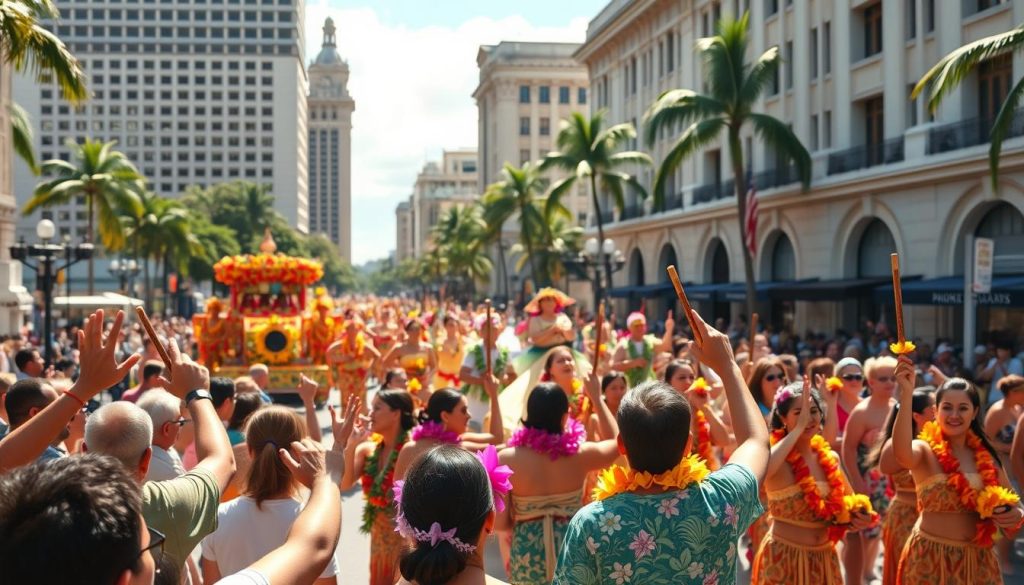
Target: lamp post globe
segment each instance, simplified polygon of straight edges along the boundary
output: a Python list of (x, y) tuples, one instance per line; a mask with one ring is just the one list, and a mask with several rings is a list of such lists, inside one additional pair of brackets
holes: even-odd
[(47, 219), (43, 219), (36, 225), (36, 231), (37, 237), (45, 243), (54, 238), (56, 231), (56, 227), (52, 220)]

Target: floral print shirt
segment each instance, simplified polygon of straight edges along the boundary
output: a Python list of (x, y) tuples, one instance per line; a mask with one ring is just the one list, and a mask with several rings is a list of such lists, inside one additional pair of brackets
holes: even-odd
[(553, 581), (554, 585), (612, 585), (665, 583), (699, 585), (734, 584), (738, 538), (763, 512), (755, 477), (746, 466), (728, 463), (721, 469), (708, 475), (703, 481), (684, 490), (645, 495), (626, 493), (588, 504), (573, 517), (563, 543)]

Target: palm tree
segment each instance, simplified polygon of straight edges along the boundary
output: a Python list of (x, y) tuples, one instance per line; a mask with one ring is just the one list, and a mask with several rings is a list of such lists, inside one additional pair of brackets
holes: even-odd
[(493, 267), (485, 246), (485, 237), (488, 227), (483, 218), (483, 209), (478, 205), (457, 205), (448, 209), (433, 229), (434, 251), (448, 259), (449, 267), (448, 272), (458, 277), (466, 277), (469, 283), (471, 297), (475, 292), (475, 283), (479, 280), (488, 280)]
[(87, 97), (84, 74), (77, 60), (59, 38), (40, 24), (40, 20), (55, 19), (60, 15), (52, 0), (4, 0), (0, 5), (0, 62), (12, 65), (16, 71), (30, 71), (41, 77), (51, 72), (66, 99), (74, 103), (83, 100)]
[[(655, 205), (661, 205), (664, 184), (681, 162), (716, 140), (725, 131), (735, 185), (737, 216), (741, 234), (746, 233), (744, 218), (747, 195), (747, 185), (741, 134), (748, 122), (757, 136), (782, 159), (793, 162), (805, 189), (809, 185), (811, 166), (809, 154), (787, 124), (769, 115), (753, 111), (765, 87), (773, 80), (780, 61), (778, 47), (769, 48), (752, 64), (746, 63), (745, 56), (749, 42), (748, 33), (749, 13), (745, 13), (739, 20), (728, 18), (719, 21), (716, 36), (699, 39), (696, 49), (702, 54), (708, 91), (705, 95), (686, 88), (666, 91), (650, 107), (644, 116), (647, 144), (653, 145), (660, 130), (674, 130), (677, 124), (685, 127), (682, 134), (669, 151), (657, 172), (654, 188)], [(747, 246), (742, 246), (745, 272), (748, 314), (753, 313), (755, 301), (753, 259)]]
[[(527, 161), (520, 169), (506, 163), (502, 171), (502, 180), (489, 185), (482, 198), (483, 218), (490, 229), (487, 239), (492, 240), (500, 235), (504, 224), (515, 215), (520, 226), (520, 236), (519, 243), (526, 253), (524, 259), (530, 263), (531, 276), (535, 282), (541, 282), (536, 264), (533, 260), (534, 247), (539, 239), (547, 230), (549, 218), (556, 214), (571, 215), (567, 208), (560, 202), (561, 193), (546, 197), (542, 196), (548, 185), (548, 181), (542, 176), (539, 167)], [(522, 260), (516, 270), (522, 270)]]
[[(565, 217), (557, 216), (551, 219), (535, 245), (533, 253), (529, 256), (538, 267), (539, 272), (544, 280), (542, 282), (552, 284), (557, 283), (566, 276), (565, 256), (579, 252), (582, 248), (584, 230)], [(526, 252), (520, 243), (513, 246), (513, 252)], [(518, 270), (526, 260), (527, 255), (520, 256)]]
[[(65, 204), (76, 198), (85, 198), (88, 206), (88, 227), (86, 242), (94, 242), (94, 215), (98, 210), (100, 238), (105, 248), (111, 251), (120, 250), (126, 243), (120, 220), (121, 213), (138, 214), (141, 203), (139, 193), (143, 188), (143, 179), (135, 167), (121, 152), (113, 150), (115, 142), (94, 141), (87, 138), (82, 145), (68, 140), (67, 147), (71, 150), (72, 162), (57, 159), (45, 161), (41, 168), (43, 174), (54, 177), (37, 185), (32, 198), (23, 209), (23, 214), (29, 214), (41, 207)], [(94, 294), (94, 262), (91, 256), (89, 262), (89, 293)]]
[[(642, 198), (646, 198), (647, 193), (635, 176), (619, 169), (626, 167), (652, 165), (652, 160), (647, 154), (635, 151), (618, 151), (621, 146), (636, 137), (636, 131), (632, 124), (625, 123), (603, 128), (605, 111), (600, 111), (587, 118), (577, 112), (567, 119), (563, 120), (556, 141), (559, 151), (549, 153), (541, 163), (541, 170), (557, 169), (567, 172), (567, 176), (554, 184), (547, 197), (556, 201), (579, 180), (588, 181), (590, 185), (593, 211), (596, 221), (599, 241), (604, 242), (604, 228), (598, 186), (611, 195), (614, 206), (621, 212), (624, 207), (624, 192), (630, 188)], [(612, 288), (611, 258), (603, 254), (606, 283), (606, 291)]]
[(268, 193), (268, 186), (249, 182), (238, 182), (237, 187), (241, 190), (242, 200), (246, 215), (253, 233), (261, 237), (266, 227), (270, 226), (274, 213), (274, 197)]
[[(928, 108), (934, 113), (946, 95), (955, 89), (978, 64), (991, 58), (1007, 54), (1024, 48), (1024, 23), (1009, 31), (980, 39), (952, 51), (937, 62), (919, 81), (911, 93), (911, 99), (915, 99), (927, 88), (929, 92)], [(997, 186), (999, 159), (1003, 142), (1011, 128), (1016, 110), (1024, 93), (1024, 78), (1016, 83), (1007, 95), (996, 117), (992, 122), (990, 138), (989, 161), (991, 183), (994, 191)]]
[(12, 145), (16, 154), (21, 157), (33, 173), (38, 174), (39, 169), (33, 149), (33, 133), (30, 120), (27, 112), (17, 104), (12, 102), (9, 107), (9, 113), (11, 121), (12, 131)]

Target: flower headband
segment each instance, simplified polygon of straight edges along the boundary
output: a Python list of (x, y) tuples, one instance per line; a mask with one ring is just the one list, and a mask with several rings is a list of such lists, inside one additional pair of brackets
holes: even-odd
[(787, 387), (783, 387), (778, 390), (775, 395), (774, 400), (774, 405), (777, 406), (786, 401), (792, 398), (795, 394)]
[[(425, 531), (410, 525), (404, 515), (402, 508), (402, 494), (405, 480), (395, 480), (392, 489), (397, 512), (395, 521), (396, 525), (395, 531), (400, 533), (403, 537), (420, 542), (430, 542), (432, 547), (436, 547), (439, 542), (448, 542), (457, 550), (464, 554), (469, 554), (475, 551), (477, 546), (466, 543), (456, 536), (457, 527), (445, 531), (438, 521), (432, 523), (429, 530)], [(509, 478), (514, 472), (506, 465), (498, 465), (497, 451), (493, 445), (489, 445), (484, 451), (475, 454), (487, 472), (495, 508), (497, 512), (502, 512), (505, 508), (504, 497), (512, 488)]]

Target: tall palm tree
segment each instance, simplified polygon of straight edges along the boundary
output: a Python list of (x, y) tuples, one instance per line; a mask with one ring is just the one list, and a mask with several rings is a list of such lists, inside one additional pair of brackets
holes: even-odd
[(77, 60), (58, 37), (40, 24), (40, 20), (57, 19), (59, 12), (53, 0), (3, 0), (0, 4), (0, 62), (10, 64), (18, 71), (29, 71), (41, 76), (52, 74), (66, 99), (74, 103), (86, 99), (87, 93), (84, 74)]
[[(23, 214), (29, 214), (41, 207), (65, 204), (76, 198), (84, 198), (88, 207), (88, 230), (86, 236), (87, 242), (94, 242), (94, 215), (98, 210), (100, 238), (105, 248), (111, 251), (120, 250), (126, 243), (119, 216), (123, 213), (138, 213), (141, 203), (139, 193), (143, 188), (143, 179), (135, 167), (121, 152), (113, 150), (115, 142), (100, 142), (87, 138), (82, 145), (68, 140), (67, 147), (71, 150), (72, 162), (57, 159), (45, 161), (41, 168), (43, 174), (52, 177), (37, 186), (32, 197), (24, 207)], [(94, 294), (94, 259), (90, 257), (88, 267), (89, 294)]]
[[(928, 106), (930, 111), (935, 112), (945, 96), (955, 89), (972, 70), (983, 61), (1020, 50), (1024, 47), (1024, 23), (1009, 31), (983, 38), (958, 48), (940, 59), (919, 81), (911, 93), (911, 99), (916, 99), (925, 89), (929, 90)], [(992, 124), (990, 138), (989, 161), (991, 185), (996, 190), (998, 179), (999, 159), (1003, 142), (1011, 128), (1016, 110), (1024, 94), (1024, 78), (1010, 90)]]
[[(554, 184), (547, 197), (557, 200), (580, 180), (589, 182), (599, 241), (604, 242), (604, 228), (598, 186), (611, 196), (615, 208), (621, 211), (624, 207), (624, 194), (629, 188), (645, 199), (648, 193), (635, 176), (620, 169), (653, 164), (651, 158), (645, 153), (634, 151), (619, 151), (621, 147), (636, 137), (636, 130), (632, 124), (624, 123), (604, 128), (604, 111), (599, 111), (588, 118), (577, 112), (567, 119), (562, 120), (556, 143), (560, 150), (548, 154), (541, 164), (541, 170), (557, 169), (567, 172), (567, 176)], [(603, 254), (606, 291), (612, 288), (611, 258)]]
[(253, 232), (261, 237), (266, 227), (271, 226), (274, 213), (274, 197), (268, 193), (268, 186), (249, 182), (237, 182), (237, 188), (241, 190), (242, 200), (247, 218)]
[(478, 280), (487, 281), (493, 268), (485, 246), (485, 234), (488, 228), (483, 218), (482, 207), (475, 205), (457, 205), (448, 209), (433, 229), (433, 233), (435, 248), (449, 260), (449, 273), (468, 279), (471, 295), (475, 294), (475, 284)]
[[(501, 174), (502, 179), (488, 186), (482, 198), (483, 216), (492, 236), (499, 237), (505, 223), (514, 216), (520, 225), (520, 234), (519, 243), (526, 253), (525, 258), (529, 263), (532, 279), (536, 282), (543, 282), (539, 277), (539, 272), (533, 258), (534, 247), (539, 239), (547, 230), (549, 218), (557, 214), (571, 216), (570, 212), (560, 201), (562, 192), (546, 197), (542, 195), (548, 186), (548, 181), (542, 176), (539, 167), (529, 162), (518, 168), (506, 162)], [(521, 261), (517, 271), (523, 267)]]
[[(745, 56), (749, 42), (748, 31), (749, 12), (738, 19), (725, 18), (719, 22), (716, 36), (699, 39), (696, 48), (702, 54), (708, 92), (703, 94), (687, 89), (670, 90), (662, 94), (644, 115), (647, 143), (653, 145), (660, 130), (673, 131), (678, 124), (686, 128), (669, 151), (657, 172), (654, 188), (655, 205), (661, 205), (665, 180), (678, 168), (680, 163), (717, 139), (724, 131), (735, 184), (737, 219), (741, 234), (746, 233), (744, 218), (747, 195), (747, 185), (741, 134), (748, 122), (758, 137), (782, 159), (792, 161), (805, 188), (809, 186), (811, 168), (810, 155), (787, 124), (769, 115), (753, 111), (763, 91), (773, 79), (780, 60), (778, 46), (769, 48), (752, 64), (746, 63)], [(747, 246), (742, 246), (744, 263), (748, 314), (753, 313), (755, 299), (753, 258)]]
[[(568, 255), (578, 253), (582, 248), (584, 231), (582, 227), (575, 225), (571, 220), (561, 216), (554, 216), (548, 223), (545, 230), (540, 234), (536, 243), (531, 257), (537, 266), (544, 283), (554, 284), (559, 282), (566, 276), (566, 267), (563, 259)], [(520, 243), (513, 247), (513, 252), (525, 253), (520, 258), (519, 270), (528, 256)]]
[(164, 198), (145, 191), (140, 197), (140, 206), (136, 213), (122, 215), (122, 222), (127, 237), (131, 242), (137, 259), (143, 261), (144, 279), (146, 286), (146, 299), (148, 305), (152, 300), (152, 284), (150, 276), (150, 259), (163, 264), (163, 280), (166, 285), (169, 270), (172, 266), (184, 275), (188, 275), (190, 258), (205, 254), (199, 241), (191, 232), (191, 224), (187, 209), (178, 201)]

